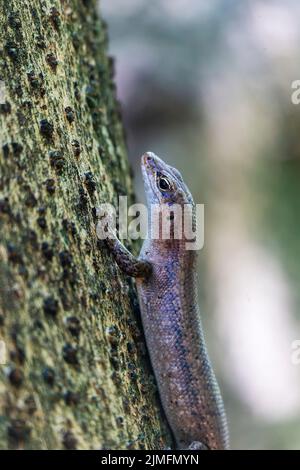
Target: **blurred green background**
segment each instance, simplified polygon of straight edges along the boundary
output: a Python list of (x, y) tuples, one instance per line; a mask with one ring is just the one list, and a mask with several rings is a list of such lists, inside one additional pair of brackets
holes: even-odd
[(208, 346), (223, 393), (229, 421), (232, 449), (300, 449), (300, 365), (293, 365), (291, 358), (293, 341), (300, 338), (300, 239), (299, 234), (300, 182), (300, 107), (291, 102), (291, 83), (300, 78), (300, 0), (151, 0), (102, 0), (100, 7), (109, 26), (110, 52), (116, 59), (116, 75), (118, 94), (122, 104), (130, 157), (136, 176), (137, 198), (143, 202), (143, 190), (139, 167), (140, 157), (146, 150), (152, 150), (181, 171), (194, 196), (195, 202), (205, 204), (205, 245), (199, 256), (199, 297)]

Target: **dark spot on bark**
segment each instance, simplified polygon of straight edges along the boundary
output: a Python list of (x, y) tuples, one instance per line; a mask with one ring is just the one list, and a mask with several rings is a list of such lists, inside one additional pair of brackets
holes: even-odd
[(4, 326), (4, 317), (1, 313), (0, 315), (0, 327), (3, 326)]
[(41, 35), (37, 34), (35, 37), (36, 41), (36, 45), (41, 49), (43, 50), (46, 49), (46, 43), (44, 37)]
[(73, 140), (71, 143), (74, 155), (77, 157), (80, 155), (81, 151), (81, 149), (80, 144), (78, 140)]
[(55, 180), (51, 178), (50, 178), (45, 181), (46, 189), (49, 194), (54, 194), (55, 192)]
[(28, 185), (27, 184), (24, 188), (27, 192), (24, 202), (28, 208), (29, 207), (34, 208), (37, 204), (37, 200), (35, 196), (31, 190), (30, 186)]
[(69, 282), (72, 287), (74, 287), (77, 281), (77, 274), (75, 266), (70, 269), (71, 268), (67, 267), (63, 269), (63, 279), (66, 280), (68, 279)]
[(96, 183), (93, 176), (92, 172), (88, 172), (84, 174), (85, 180), (85, 184), (90, 195), (91, 195), (95, 192), (96, 188)]
[(63, 169), (66, 163), (65, 159), (62, 154), (62, 152), (57, 150), (54, 150), (49, 152), (50, 163), (53, 168), (59, 172)]
[(142, 415), (143, 422), (144, 421), (148, 423), (152, 420), (151, 419), (149, 415), (145, 412), (143, 412)]
[(32, 7), (31, 10), (30, 8), (31, 14), (35, 24), (37, 24), (39, 21), (39, 16), (36, 8)]
[(130, 289), (130, 304), (133, 312), (136, 317), (139, 317), (140, 313), (140, 310), (138, 301), (132, 289)]
[(58, 30), (60, 25), (61, 20), (60, 19), (60, 13), (56, 7), (51, 7), (50, 10), (50, 19), (55, 29)]
[(13, 419), (7, 429), (7, 431), (8, 437), (12, 445), (17, 445), (27, 440), (30, 435), (31, 431), (29, 427), (23, 419)]
[(58, 65), (58, 60), (54, 53), (48, 53), (46, 56), (46, 61), (53, 71), (56, 71), (56, 69)]
[(75, 113), (73, 109), (69, 106), (65, 108), (65, 112), (66, 116), (67, 119), (70, 124), (75, 120)]
[(91, 299), (95, 302), (97, 302), (100, 298), (100, 297), (98, 292), (91, 292), (90, 295), (90, 299)]
[(119, 336), (120, 336), (117, 327), (113, 326), (111, 326), (107, 328), (105, 330), (107, 338), (109, 342), (112, 346), (116, 346), (118, 344)]
[(13, 368), (9, 373), (9, 380), (12, 385), (17, 388), (18, 388), (22, 385), (24, 378), (23, 373), (20, 369), (16, 368)]
[(27, 235), (26, 237), (29, 242), (30, 242), (34, 249), (37, 249), (38, 245), (37, 235), (35, 231), (31, 229), (28, 229), (26, 233)]
[(51, 297), (47, 297), (44, 301), (44, 306), (43, 306), (45, 314), (50, 316), (54, 317), (57, 315), (59, 307), (58, 301), (55, 298)]
[(0, 104), (0, 114), (5, 115), (10, 114), (11, 112), (11, 104), (7, 101), (5, 102)]
[(120, 369), (120, 365), (119, 360), (117, 357), (111, 356), (110, 358), (110, 362), (115, 371), (118, 371)]
[(44, 326), (42, 322), (41, 321), (37, 319), (38, 320), (35, 320), (33, 324), (33, 328), (34, 330), (37, 329), (44, 330)]
[(3, 154), (4, 158), (6, 158), (6, 160), (9, 156), (9, 146), (7, 143), (2, 146)]
[(64, 267), (70, 267), (72, 263), (72, 256), (69, 251), (65, 250), (59, 253), (60, 262), (63, 268)]
[(48, 367), (47, 367), (43, 370), (42, 375), (43, 379), (48, 385), (53, 386), (55, 381), (55, 372), (52, 368)]
[(87, 307), (87, 299), (84, 293), (80, 298), (81, 305), (85, 308)]
[(127, 342), (127, 350), (129, 354), (130, 354), (134, 353), (136, 349), (134, 343), (130, 342)]
[(77, 349), (73, 346), (70, 344), (65, 344), (63, 348), (63, 357), (66, 363), (67, 362), (69, 364), (76, 365), (78, 364), (77, 351)]
[(12, 142), (12, 147), (13, 153), (16, 157), (20, 156), (23, 150), (23, 146), (20, 143), (16, 142)]
[(87, 195), (85, 191), (81, 186), (79, 189), (79, 209), (84, 210), (85, 210), (88, 204), (88, 199)]
[(24, 401), (27, 411), (29, 415), (33, 415), (37, 410), (37, 407), (34, 396), (30, 395), (24, 400)]
[(31, 70), (27, 72), (27, 74), (28, 80), (30, 84), (33, 88), (38, 88), (39, 86), (39, 79), (34, 71), (35, 70)]
[(96, 223), (97, 219), (97, 211), (96, 207), (92, 207), (92, 213), (93, 219)]
[(122, 416), (118, 416), (117, 418), (116, 416), (116, 423), (118, 427), (122, 427), (124, 423), (124, 420)]
[(69, 232), (74, 238), (77, 233), (77, 230), (74, 222), (69, 221), (68, 219), (63, 219), (62, 224), (63, 228), (68, 232)]
[(98, 153), (101, 159), (104, 159), (102, 160), (106, 159), (107, 155), (107, 153), (105, 147), (101, 145), (99, 145), (98, 149)]
[(9, 203), (9, 199), (6, 197), (0, 200), (0, 213), (7, 214), (11, 214), (11, 209)]
[(49, 261), (51, 261), (54, 255), (52, 247), (50, 246), (48, 242), (43, 242), (41, 247), (43, 256)]
[(79, 402), (79, 394), (75, 392), (68, 390), (64, 395), (64, 400), (66, 404), (66, 405), (70, 406), (77, 405)]
[(112, 380), (117, 387), (120, 387), (122, 383), (121, 379), (119, 375), (115, 370), (113, 373), (112, 371), (111, 378)]
[(25, 350), (20, 345), (16, 345), (16, 349), (14, 353), (15, 357), (14, 360), (18, 362), (22, 365), (25, 363), (26, 355)]
[(21, 253), (18, 247), (12, 243), (9, 242), (7, 245), (8, 257), (9, 261), (10, 261), (16, 264), (21, 264), (23, 261)]
[(134, 371), (132, 371), (131, 373), (130, 371), (130, 376), (131, 380), (136, 382), (138, 378), (138, 374)]
[(14, 88), (13, 93), (17, 95), (20, 99), (23, 95), (23, 91), (21, 83), (17, 83), (15, 87)]
[(133, 363), (129, 362), (127, 365), (130, 372), (130, 376), (131, 380), (136, 381), (138, 377), (138, 374), (137, 374), (135, 365)]
[(51, 123), (46, 119), (42, 119), (40, 122), (40, 131), (43, 136), (47, 138), (51, 138), (53, 136), (54, 128), (53, 124)]
[(14, 342), (16, 342), (18, 338), (19, 333), (20, 335), (21, 328), (20, 330), (20, 325), (18, 323), (14, 323), (11, 329), (10, 334), (11, 337)]
[(66, 324), (68, 329), (71, 334), (77, 338), (79, 337), (81, 329), (80, 322), (80, 320), (75, 316), (71, 316), (66, 319)]
[(18, 14), (13, 12), (13, 13), (10, 14), (8, 18), (8, 22), (11, 28), (16, 29), (20, 29), (22, 25), (21, 20)]
[(19, 53), (19, 48), (17, 44), (12, 41), (8, 41), (5, 45), (5, 50), (7, 54), (11, 59), (15, 61), (18, 59)]
[(47, 228), (47, 222), (45, 217), (44, 216), (40, 216), (37, 218), (37, 222), (40, 228), (44, 230)]
[(22, 107), (26, 109), (27, 110), (29, 110), (33, 108), (33, 105), (31, 101), (29, 100), (26, 100), (22, 101)]
[(19, 275), (24, 277), (25, 278), (29, 277), (28, 276), (28, 271), (26, 267), (22, 264), (21, 266), (20, 264), (18, 271)]
[(21, 127), (25, 125), (26, 123), (26, 117), (22, 112), (18, 111), (17, 111), (16, 115), (17, 113), (18, 122)]
[(74, 95), (76, 100), (79, 101), (80, 101), (81, 97), (81, 94), (79, 86), (77, 82), (74, 82)]
[(71, 431), (68, 431), (64, 433), (63, 438), (63, 442), (62, 440), (64, 447), (68, 450), (75, 450), (77, 446), (77, 440)]

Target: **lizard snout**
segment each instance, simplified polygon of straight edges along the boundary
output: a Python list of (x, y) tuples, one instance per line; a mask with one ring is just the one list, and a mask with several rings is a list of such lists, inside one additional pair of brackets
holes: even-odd
[(152, 172), (154, 172), (158, 170), (158, 164), (159, 160), (157, 156), (152, 152), (146, 152), (142, 157), (141, 161), (142, 167), (143, 167), (148, 170), (152, 170)]
[(151, 152), (145, 152), (147, 153), (143, 154), (142, 159), (142, 164), (147, 165), (152, 162), (153, 162), (153, 156)]

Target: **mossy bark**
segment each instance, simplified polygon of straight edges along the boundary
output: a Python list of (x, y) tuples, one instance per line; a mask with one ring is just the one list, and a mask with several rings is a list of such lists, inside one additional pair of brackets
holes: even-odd
[(119, 194), (133, 196), (122, 126), (115, 97), (111, 62), (107, 56), (105, 25), (97, 18), (95, 0), (0, 0), (0, 79), (5, 87), (0, 109), (0, 339), (6, 343), (7, 360), (5, 365), (0, 365), (0, 448), (33, 448), (46, 449), (67, 448), (94, 449), (159, 448), (169, 444), (162, 419), (143, 339), (134, 284), (119, 271), (105, 247), (97, 243), (95, 228), (95, 207), (101, 202), (116, 202)]

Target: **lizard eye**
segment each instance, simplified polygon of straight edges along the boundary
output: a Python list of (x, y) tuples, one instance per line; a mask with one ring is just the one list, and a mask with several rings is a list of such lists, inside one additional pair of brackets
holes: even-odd
[(158, 186), (160, 190), (164, 192), (165, 191), (170, 191), (171, 189), (171, 184), (166, 176), (161, 176), (163, 175), (159, 176), (158, 177)]

